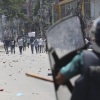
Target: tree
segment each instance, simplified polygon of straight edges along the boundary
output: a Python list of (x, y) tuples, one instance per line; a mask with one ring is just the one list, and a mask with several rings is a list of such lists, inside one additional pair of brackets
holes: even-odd
[(14, 22), (15, 18), (16, 20), (20, 20), (21, 24), (23, 20), (21, 19), (24, 19), (24, 13), (22, 12), (23, 4), (25, 4), (25, 0), (0, 0), (0, 11), (1, 15), (5, 15), (7, 19), (7, 21), (8, 27), (7, 25), (8, 29), (6, 30), (10, 30), (10, 31), (13, 35)]
[(8, 19), (13, 18), (17, 16), (20, 18), (23, 17), (22, 8), (22, 6), (25, 2), (25, 0), (1, 0), (0, 3), (0, 12), (6, 16), (7, 16)]
[(40, 26), (39, 27), (40, 23), (41, 20), (42, 26), (43, 33), (49, 26), (50, 24), (50, 17), (51, 19), (50, 12), (50, 6), (48, 2), (48, 0), (42, 0), (42, 9), (40, 9), (40, 0), (37, 0), (36, 4), (33, 10), (34, 22), (35, 25), (33, 26), (37, 27), (35, 28), (39, 30)]

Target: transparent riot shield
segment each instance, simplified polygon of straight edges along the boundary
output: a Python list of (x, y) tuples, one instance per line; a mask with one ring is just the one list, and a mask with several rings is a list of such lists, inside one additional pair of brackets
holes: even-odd
[[(68, 63), (72, 58), (70, 57), (69, 58), (70, 54), (72, 55), (70, 56), (73, 56), (77, 53), (73, 51), (75, 51), (79, 50), (85, 46), (84, 41), (83, 33), (81, 25), (80, 18), (77, 16), (72, 16), (68, 18), (65, 18), (61, 20), (56, 23), (46, 32), (47, 38), (48, 53), (49, 55), (51, 67), (53, 74), (55, 89), (57, 95), (57, 99), (60, 100), (69, 100), (72, 90), (72, 87), (70, 81), (67, 82), (65, 87), (64, 85), (63, 87), (62, 85), (58, 86), (55, 81), (55, 77), (57, 74), (57, 73), (60, 69), (62, 67)], [(68, 89), (69, 88), (70, 92), (69, 93)], [(69, 55), (68, 57), (67, 55), (68, 55)], [(66, 86), (68, 86), (68, 87), (67, 87)]]

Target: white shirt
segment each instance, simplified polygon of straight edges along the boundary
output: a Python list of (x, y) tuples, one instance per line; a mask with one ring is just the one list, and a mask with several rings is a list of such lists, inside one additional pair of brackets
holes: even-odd
[(18, 44), (19, 46), (23, 46), (23, 39), (18, 39)]
[(39, 40), (39, 45), (42, 45), (43, 41), (43, 39), (41, 37)]

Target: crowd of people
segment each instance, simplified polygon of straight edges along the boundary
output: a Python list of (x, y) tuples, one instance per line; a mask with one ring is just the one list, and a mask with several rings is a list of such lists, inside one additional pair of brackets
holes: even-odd
[(4, 39), (3, 43), (4, 41), (4, 48), (6, 52), (6, 54), (9, 54), (9, 52), (8, 48), (10, 48), (11, 54), (15, 54), (15, 47), (19, 47), (19, 51), (21, 55), (23, 52), (24, 51), (26, 51), (26, 48), (32, 48), (30, 50), (33, 55), (34, 53), (34, 49), (36, 52), (37, 53), (45, 53), (46, 52), (47, 53), (46, 39), (42, 37), (36, 38), (38, 37), (24, 37), (20, 36), (20, 38), (19, 36), (16, 42), (14, 38), (6, 39)]

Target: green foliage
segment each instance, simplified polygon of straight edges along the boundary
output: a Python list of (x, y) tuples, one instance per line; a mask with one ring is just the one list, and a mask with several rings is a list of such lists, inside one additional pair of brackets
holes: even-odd
[(37, 0), (36, 4), (33, 10), (33, 15), (36, 16), (38, 15), (38, 12), (40, 8), (40, 4), (39, 0)]
[(1, 0), (0, 3), (0, 13), (1, 13), (7, 16), (8, 19), (12, 18), (16, 16), (21, 17), (23, 17), (23, 13), (22, 12), (21, 14), (22, 6), (25, 2), (25, 0)]
[[(40, 7), (40, 0), (37, 0), (36, 3), (35, 7), (33, 9), (33, 14), (34, 16), (38, 16), (38, 14)], [(43, 9), (46, 9), (45, 6), (48, 5), (48, 0), (42, 0), (43, 5), (42, 6)]]

